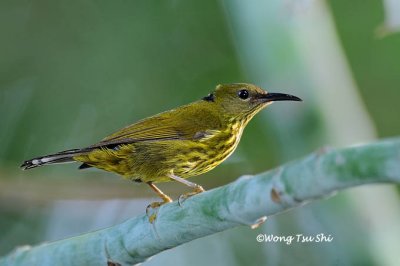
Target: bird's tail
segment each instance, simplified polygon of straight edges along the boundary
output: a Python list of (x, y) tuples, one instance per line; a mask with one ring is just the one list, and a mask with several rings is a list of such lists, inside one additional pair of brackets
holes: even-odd
[(84, 149), (70, 149), (72, 150), (68, 150), (53, 154), (34, 158), (30, 160), (25, 161), (20, 167), (24, 170), (39, 167), (44, 165), (55, 164), (74, 162), (75, 161), (73, 158), (80, 155), (87, 153), (88, 152)]

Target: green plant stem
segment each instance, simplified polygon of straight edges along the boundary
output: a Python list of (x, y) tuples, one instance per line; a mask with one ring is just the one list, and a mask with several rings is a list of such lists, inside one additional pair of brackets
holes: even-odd
[(161, 251), (169, 249), (195, 239), (219, 232), (240, 225), (253, 225), (263, 221), (263, 217), (274, 215), (316, 199), (324, 198), (339, 190), (369, 183), (400, 183), (400, 139), (390, 139), (374, 143), (337, 150), (325, 148), (315, 152), (302, 159), (288, 163), (273, 170), (253, 176), (244, 176), (232, 183), (189, 198), (180, 206), (175, 202), (163, 206), (159, 209), (157, 218), (153, 224), (149, 223), (147, 215), (143, 215), (108, 228), (67, 239), (31, 247), (20, 247), (8, 255), (0, 259), (0, 265), (100, 265), (111, 264), (130, 265), (142, 262)]

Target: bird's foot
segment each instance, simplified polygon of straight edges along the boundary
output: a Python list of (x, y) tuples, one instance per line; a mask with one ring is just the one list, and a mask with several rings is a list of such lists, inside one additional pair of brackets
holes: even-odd
[(156, 221), (158, 211), (160, 206), (164, 205), (164, 204), (172, 202), (172, 199), (168, 197), (164, 198), (163, 197), (163, 202), (154, 202), (150, 204), (146, 207), (146, 214), (148, 218), (150, 223), (154, 223), (155, 219)]
[(182, 206), (183, 202), (188, 198), (197, 194), (201, 193), (205, 191), (202, 186), (198, 185), (196, 185), (195, 189), (191, 192), (186, 193), (179, 196), (178, 201), (179, 206)]

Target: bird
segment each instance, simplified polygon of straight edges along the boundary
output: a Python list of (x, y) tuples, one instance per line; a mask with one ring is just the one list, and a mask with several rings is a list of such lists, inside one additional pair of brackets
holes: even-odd
[(158, 188), (155, 184), (161, 182), (176, 181), (190, 187), (192, 191), (180, 196), (179, 201), (204, 191), (203, 187), (186, 179), (200, 175), (213, 169), (220, 164), (231, 155), (239, 144), (244, 128), (257, 113), (275, 101), (302, 101), (300, 98), (289, 94), (268, 92), (255, 85), (246, 83), (218, 84), (215, 89), (204, 98), (183, 106), (151, 116), (119, 130), (103, 139), (97, 143), (83, 148), (71, 149), (48, 155), (34, 158), (23, 162), (21, 168), (25, 170), (47, 165), (74, 162), (81, 163), (79, 170), (93, 167), (118, 174), (127, 179), (146, 184), (155, 191), (162, 201), (151, 203), (147, 208), (157, 208), (164, 204), (173, 201), (170, 197)]

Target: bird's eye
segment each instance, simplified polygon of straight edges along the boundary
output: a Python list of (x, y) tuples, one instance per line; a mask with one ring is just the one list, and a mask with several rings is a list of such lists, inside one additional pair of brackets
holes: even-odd
[(239, 98), (243, 99), (244, 100), (248, 98), (249, 96), (249, 92), (246, 90), (240, 90), (238, 93)]

